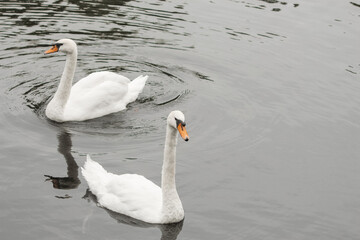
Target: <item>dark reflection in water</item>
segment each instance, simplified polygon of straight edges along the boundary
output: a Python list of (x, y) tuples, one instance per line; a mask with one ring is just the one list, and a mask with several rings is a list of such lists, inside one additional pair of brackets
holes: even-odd
[[(53, 185), (54, 188), (67, 190), (68, 189), (76, 189), (81, 182), (78, 176), (78, 168), (79, 168), (74, 158), (71, 153), (72, 143), (70, 134), (64, 130), (63, 131), (59, 133), (57, 137), (58, 139), (58, 152), (62, 154), (64, 157), (66, 161), (67, 167), (67, 176), (65, 177), (56, 177), (49, 175), (45, 175), (43, 176), (47, 177), (46, 181), (51, 181)], [(56, 196), (59, 198), (64, 198), (62, 197)]]
[(351, 2), (349, 3), (353, 5), (353, 6), (360, 7), (360, 3)]
[[(287, 5), (292, 5), (287, 3), (289, 2), (274, 0), (258, 0), (255, 2), (245, 2), (245, 6), (247, 7), (264, 10), (265, 9), (268, 7), (271, 8), (271, 11), (278, 12), (282, 10), (282, 6), (283, 7)], [(299, 5), (299, 3), (293, 3), (292, 6), (294, 7), (298, 7)], [(258, 3), (261, 2), (260, 4)], [(268, 5), (265, 5), (266, 4)]]
[(70, 0), (68, 1), (58, 0), (54, 3), (58, 4), (65, 3), (69, 3), (74, 4), (78, 6), (80, 10), (84, 11), (85, 15), (90, 16), (101, 16), (106, 15), (117, 9), (116, 6), (120, 6), (126, 4), (126, 3), (132, 1), (130, 0), (112, 0), (92, 1), (88, 1)]
[[(161, 232), (161, 240), (176, 240), (178, 236), (182, 229), (184, 220), (178, 223), (168, 224), (150, 224), (130, 217), (110, 210), (105, 208), (104, 208), (111, 217), (115, 219), (120, 223), (130, 225), (135, 227), (148, 228), (153, 227), (157, 227)], [(83, 198), (88, 200), (88, 202), (92, 201), (97, 204), (97, 199), (95, 195), (88, 189), (87, 189), (85, 194)]]
[[(161, 48), (179, 48), (176, 42), (161, 38), (158, 38), (156, 33), (167, 32), (181, 36), (189, 36), (190, 32), (185, 32), (185, 28), (177, 24), (180, 22), (186, 22), (185, 18), (188, 14), (180, 8), (169, 10), (159, 8), (163, 4), (160, 2), (158, 8), (148, 8), (137, 6), (128, 6), (127, 4), (131, 0), (124, 0), (118, 1), (112, 0), (90, 1), (76, 1), (74, 0), (68, 1), (59, 0), (54, 2), (23, 1), (6, 3), (0, 9), (0, 17), (5, 19), (0, 25), (8, 26), (15, 25), (21, 28), (4, 33), (4, 36), (16, 36), (18, 30), (23, 31), (22, 26), (27, 27), (26, 35), (38, 37), (42, 35), (45, 39), (51, 34), (70, 34), (78, 38), (82, 35), (86, 36), (87, 41), (98, 41), (99, 39), (114, 40), (125, 38), (129, 39), (128, 46), (132, 46), (137, 45), (141, 46), (148, 43)], [(182, 50), (189, 48), (189, 46), (182, 46)], [(68, 21), (62, 21), (65, 17)]]

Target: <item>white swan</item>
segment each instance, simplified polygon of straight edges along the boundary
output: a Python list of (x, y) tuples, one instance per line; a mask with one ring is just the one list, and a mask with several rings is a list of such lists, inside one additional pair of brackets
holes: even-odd
[(54, 96), (46, 108), (46, 116), (50, 119), (57, 122), (72, 121), (82, 121), (99, 117), (112, 113), (120, 111), (125, 109), (127, 104), (134, 101), (142, 91), (148, 76), (140, 76), (132, 81), (125, 77), (114, 73), (105, 71), (93, 73), (82, 79), (72, 86), (77, 60), (77, 45), (72, 39), (61, 39), (54, 44), (51, 49), (47, 50), (45, 54), (53, 53), (58, 51), (66, 53), (66, 61), (64, 70), (57, 90)]
[(98, 202), (101, 206), (111, 210), (148, 223), (159, 224), (163, 224), (179, 222), (184, 219), (184, 211), (176, 189), (175, 176), (177, 130), (184, 140), (188, 141), (189, 138), (185, 128), (185, 118), (183, 113), (179, 111), (172, 111), (167, 118), (167, 125), (162, 174), (161, 188), (149, 180), (142, 176), (135, 174), (130, 174), (116, 175), (108, 172), (99, 164), (91, 159), (88, 154), (82, 173), (88, 184), (91, 191), (97, 198)]

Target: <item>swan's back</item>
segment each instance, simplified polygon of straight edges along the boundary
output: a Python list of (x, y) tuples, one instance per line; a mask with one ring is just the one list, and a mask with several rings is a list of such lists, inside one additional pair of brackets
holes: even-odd
[(72, 87), (72, 91), (75, 91), (76, 93), (87, 90), (88, 89), (93, 88), (101, 84), (106, 81), (115, 82), (121, 84), (127, 85), (130, 81), (127, 77), (117, 74), (113, 72), (106, 71), (102, 71), (100, 72), (96, 72), (92, 73), (76, 82)]
[(103, 207), (122, 214), (150, 223), (158, 223), (162, 220), (160, 215), (162, 206), (162, 193), (161, 188), (142, 176), (135, 174), (129, 174), (117, 175), (107, 172), (101, 165), (94, 161), (88, 156), (83, 169), (82, 167), (82, 173), (88, 183), (91, 192), (97, 196), (98, 203)]
[(111, 72), (103, 71), (105, 72), (99, 72), (93, 73), (77, 82), (72, 88), (68, 101), (64, 110), (64, 118), (67, 120), (76, 120), (80, 121), (99, 117), (126, 109), (126, 105), (131, 102), (135, 101), (138, 96), (142, 91), (148, 76), (140, 76), (132, 81), (125, 77)]

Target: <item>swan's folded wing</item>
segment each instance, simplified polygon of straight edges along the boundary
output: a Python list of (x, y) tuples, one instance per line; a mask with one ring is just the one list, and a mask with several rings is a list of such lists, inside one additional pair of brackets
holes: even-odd
[(72, 91), (76, 91), (89, 88), (94, 88), (98, 85), (102, 84), (104, 82), (108, 81), (112, 82), (116, 82), (120, 84), (129, 84), (130, 80), (126, 77), (115, 73), (106, 71), (101, 71), (103, 72), (96, 72), (89, 75), (81, 79), (74, 84), (72, 88)]
[(99, 117), (107, 114), (115, 112), (120, 111), (126, 108), (126, 104), (123, 100), (126, 95), (128, 91), (128, 87), (126, 84), (110, 81), (105, 81), (93, 88), (78, 88), (72, 89), (69, 99), (65, 107), (64, 112), (64, 117), (71, 119), (78, 120), (88, 119), (93, 118)]
[(135, 174), (125, 174), (123, 175), (113, 175), (112, 180), (106, 185), (106, 191), (98, 196), (98, 202), (104, 207), (111, 210), (147, 222), (152, 223), (159, 222), (162, 203), (162, 195), (161, 188), (142, 176)]

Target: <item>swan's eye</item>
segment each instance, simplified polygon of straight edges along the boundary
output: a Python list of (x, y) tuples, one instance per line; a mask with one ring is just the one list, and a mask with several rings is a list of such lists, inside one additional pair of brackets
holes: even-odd
[(55, 44), (55, 45), (59, 51), (60, 47), (64, 44), (60, 43), (59, 43)]
[(186, 126), (186, 123), (181, 120), (180, 120), (176, 118), (175, 119), (177, 127), (180, 123), (182, 126)]

